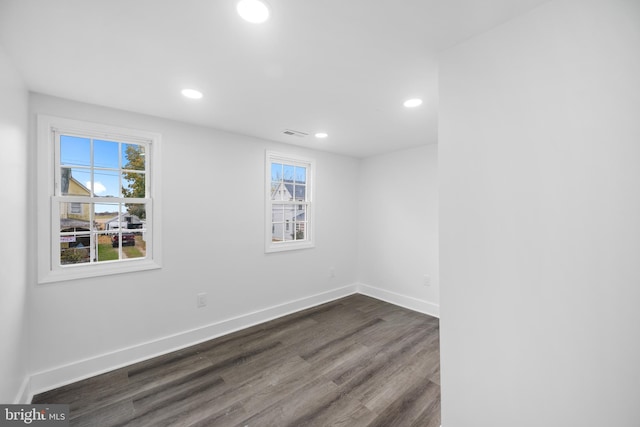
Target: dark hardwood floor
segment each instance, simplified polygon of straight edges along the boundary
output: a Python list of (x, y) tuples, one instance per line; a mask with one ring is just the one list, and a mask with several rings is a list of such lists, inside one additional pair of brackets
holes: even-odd
[(394, 426), (436, 427), (440, 425), (439, 324), (437, 319), (361, 295), (353, 295), (178, 351), (34, 396), (33, 403), (65, 403), (70, 405), (71, 426), (247, 426), (251, 427), (276, 426)]

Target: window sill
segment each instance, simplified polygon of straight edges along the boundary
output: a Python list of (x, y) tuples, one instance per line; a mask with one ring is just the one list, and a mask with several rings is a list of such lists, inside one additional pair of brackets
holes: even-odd
[(297, 250), (310, 249), (315, 247), (314, 242), (293, 242), (291, 243), (287, 243), (269, 244), (265, 249), (265, 253), (270, 253), (283, 252)]
[(119, 274), (158, 269), (162, 268), (160, 264), (152, 260), (133, 260), (129, 261), (119, 261), (111, 263), (107, 262), (103, 264), (81, 265), (73, 265), (62, 267), (56, 270), (47, 271), (41, 274), (38, 281), (39, 284), (53, 283), (57, 282)]

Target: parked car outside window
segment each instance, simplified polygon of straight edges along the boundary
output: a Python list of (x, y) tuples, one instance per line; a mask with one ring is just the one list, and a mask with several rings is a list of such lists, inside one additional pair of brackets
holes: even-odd
[[(122, 245), (125, 246), (129, 245), (134, 247), (135, 243), (135, 235), (132, 233), (123, 233), (122, 236)], [(117, 248), (119, 245), (119, 234), (114, 234), (111, 239), (112, 241), (112, 247)]]

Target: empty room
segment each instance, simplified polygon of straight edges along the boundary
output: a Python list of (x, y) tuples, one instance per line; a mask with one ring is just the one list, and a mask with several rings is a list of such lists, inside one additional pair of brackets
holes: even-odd
[(393, 426), (437, 427), (640, 426), (640, 0), (371, 0), (214, 0), (156, 1), (0, 0), (0, 220), (4, 227), (0, 249), (0, 425), (147, 426)]

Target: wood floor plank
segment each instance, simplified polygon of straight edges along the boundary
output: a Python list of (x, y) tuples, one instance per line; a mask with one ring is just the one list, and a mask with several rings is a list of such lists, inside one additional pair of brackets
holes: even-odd
[(135, 387), (143, 387), (148, 384), (154, 386), (161, 385), (158, 383), (168, 383), (176, 379), (208, 367), (212, 365), (211, 361), (200, 355), (197, 354), (185, 356), (179, 355), (174, 355), (170, 358), (161, 360), (157, 360), (152, 363), (142, 362), (144, 364), (138, 365), (128, 371), (129, 382)]
[(431, 422), (439, 419), (432, 410), (428, 415), (433, 419), (425, 419), (425, 408), (429, 408), (433, 402), (439, 402), (440, 390), (439, 386), (430, 382), (420, 381), (394, 397), (392, 402), (382, 411), (378, 411), (380, 415), (368, 426), (372, 427), (403, 426), (409, 426), (413, 425), (419, 420), (422, 422)]
[[(173, 389), (146, 396), (142, 399), (133, 401), (135, 413), (133, 418), (124, 424), (131, 427), (140, 426), (164, 426), (183, 425), (181, 420), (199, 416), (203, 408), (208, 406), (218, 398), (226, 389), (224, 382), (221, 378), (213, 376), (194, 383), (175, 395)], [(161, 398), (162, 402), (153, 402), (154, 397)]]
[(326, 351), (335, 351), (334, 348), (340, 348), (344, 346), (350, 346), (358, 335), (363, 333), (368, 330), (373, 329), (380, 323), (385, 321), (379, 319), (373, 319), (356, 327), (348, 329), (334, 338), (316, 345), (309, 345), (302, 351), (301, 356), (306, 359), (312, 358), (316, 353)]
[(317, 378), (309, 382), (288, 396), (283, 396), (280, 400), (254, 415), (242, 421), (238, 426), (292, 426), (309, 425), (310, 421), (307, 416), (323, 407), (331, 404), (339, 395), (338, 387), (333, 383), (322, 378)]
[(390, 426), (438, 427), (440, 420), (440, 394), (439, 323), (437, 319), (361, 295), (347, 297), (139, 363), (37, 395), (32, 403), (66, 403), (70, 405), (70, 425), (75, 426), (241, 426), (334, 426), (357, 427)]
[(37, 395), (32, 399), (32, 403), (61, 403), (68, 404), (70, 409), (70, 417), (75, 418), (99, 409), (105, 405), (117, 403), (122, 400), (118, 397), (122, 391), (127, 388), (129, 383), (127, 369), (121, 369), (103, 374), (80, 381), (46, 392)]
[(196, 394), (214, 387), (222, 388), (221, 393), (224, 391), (224, 380), (220, 377), (216, 375), (210, 375), (208, 371), (215, 369), (211, 366), (210, 368), (201, 370), (172, 383), (154, 388), (138, 395), (133, 400), (134, 408), (137, 416), (164, 408), (168, 405), (176, 401), (183, 401)]
[(355, 427), (363, 427), (367, 426), (375, 420), (377, 415), (369, 410), (356, 399), (344, 399), (341, 394), (336, 394), (333, 400), (318, 408), (314, 411), (306, 413), (304, 417), (291, 421), (290, 425), (305, 427), (309, 426), (320, 427), (330, 426)]
[(433, 383), (436, 387), (432, 388), (433, 393), (426, 393), (428, 397), (422, 406), (422, 411), (418, 417), (411, 423), (410, 427), (437, 427), (441, 426), (441, 417), (440, 408), (441, 398), (440, 385)]
[(110, 427), (119, 426), (127, 423), (134, 417), (135, 413), (131, 400), (118, 400), (113, 403), (105, 405), (101, 405), (89, 411), (84, 411), (80, 414), (70, 410), (72, 416), (69, 423), (75, 427), (93, 427), (97, 426), (104, 427)]
[(415, 360), (411, 360), (412, 352), (423, 342), (429, 339), (430, 335), (428, 331), (417, 328), (407, 333), (389, 338), (386, 346), (380, 344), (372, 349), (368, 356), (364, 357), (355, 364), (345, 364), (336, 368), (331, 372), (327, 373), (328, 377), (337, 384), (341, 385), (348, 384), (348, 388), (355, 389), (361, 387), (367, 383), (379, 379), (386, 370), (393, 369), (394, 366), (403, 366), (407, 363), (415, 363)]
[(250, 413), (257, 413), (281, 400), (284, 396), (288, 396), (291, 392), (300, 388), (309, 382), (309, 373), (311, 366), (297, 355), (290, 358), (282, 361), (280, 365), (272, 367), (270, 371), (251, 378), (240, 384), (236, 384), (227, 392), (222, 397), (221, 404), (230, 405), (238, 403), (242, 403), (243, 407)]

